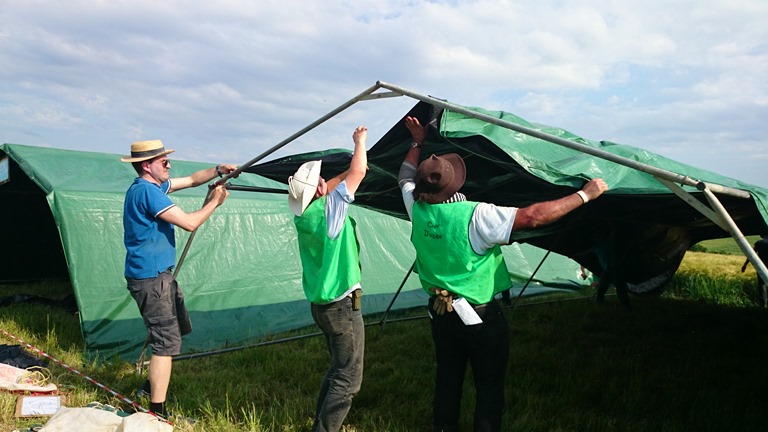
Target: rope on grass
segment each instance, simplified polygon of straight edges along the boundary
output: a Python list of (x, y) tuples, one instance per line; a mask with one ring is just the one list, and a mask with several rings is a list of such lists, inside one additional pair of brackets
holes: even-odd
[(125, 402), (142, 412), (154, 415), (160, 419), (166, 421), (166, 420), (154, 413), (148, 410), (132, 400), (120, 394), (108, 387), (100, 383), (94, 379), (86, 375), (78, 370), (55, 358), (34, 346), (26, 342), (4, 330), (0, 329), (0, 332), (10, 338), (18, 342), (34, 352), (60, 365), (69, 371), (78, 375), (105, 391)]
[(19, 383), (29, 384), (40, 387), (44, 387), (51, 382), (52, 375), (50, 371), (46, 368), (38, 366), (31, 366), (24, 371), (19, 378)]

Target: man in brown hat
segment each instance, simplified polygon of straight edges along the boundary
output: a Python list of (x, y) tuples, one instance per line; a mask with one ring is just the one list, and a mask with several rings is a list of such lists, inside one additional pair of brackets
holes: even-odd
[(181, 336), (191, 332), (191, 325), (184, 303), (183, 295), (172, 274), (176, 256), (174, 226), (178, 226), (187, 231), (194, 231), (210, 217), (216, 208), (224, 202), (229, 192), (222, 186), (215, 187), (211, 192), (210, 200), (200, 209), (187, 214), (174, 204), (167, 195), (175, 191), (204, 184), (215, 178), (236, 171), (236, 165), (221, 165), (196, 172), (189, 176), (171, 179), (169, 172), (171, 165), (167, 155), (175, 151), (165, 149), (161, 140), (151, 140), (131, 143), (131, 154), (120, 159), (124, 162), (131, 162), (138, 176), (126, 193), (123, 218), (124, 230), (124, 241), (126, 249), (125, 273), (128, 289), (138, 305), (148, 331), (152, 353), (148, 375), (148, 383), (142, 391), (150, 393), (150, 411), (167, 418), (165, 402), (171, 375), (172, 357), (181, 353)]
[(433, 431), (458, 431), (462, 388), (467, 362), (471, 364), (476, 393), (474, 431), (500, 431), (504, 406), (504, 379), (508, 361), (509, 331), (506, 318), (493, 296), (510, 287), (511, 282), (500, 247), (513, 241), (513, 230), (529, 229), (552, 223), (589, 201), (598, 198), (608, 187), (602, 179), (593, 179), (577, 192), (557, 200), (538, 203), (524, 208), (502, 207), (487, 203), (469, 202), (459, 190), (465, 181), (466, 171), (464, 161), (458, 154), (432, 155), (419, 164), (420, 154), (427, 132), (417, 118), (408, 116), (404, 121), (412, 137), (411, 146), (400, 169), (399, 182), (406, 208), (412, 223), (411, 240), (416, 250), (416, 266), (422, 286), (429, 295), (430, 321), (437, 362), (433, 409)]

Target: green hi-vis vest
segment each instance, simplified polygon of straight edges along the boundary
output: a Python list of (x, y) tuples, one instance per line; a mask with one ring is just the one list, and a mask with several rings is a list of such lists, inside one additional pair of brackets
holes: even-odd
[(294, 217), (294, 223), (297, 229), (300, 254), (303, 270), (302, 285), (307, 298), (311, 303), (321, 304), (330, 302), (339, 298), (350, 288), (361, 281), (361, 274), (359, 262), (359, 250), (355, 232), (355, 227), (353, 219), (347, 216), (339, 236), (335, 239), (330, 239), (327, 234), (327, 222), (325, 216), (325, 210), (326, 196), (312, 202), (301, 216)]
[(483, 304), (492, 300), (495, 294), (510, 287), (511, 281), (500, 246), (496, 245), (484, 255), (480, 255), (473, 251), (469, 239), (469, 225), (477, 203), (464, 201), (455, 203), (431, 204), (419, 202), (414, 203), (412, 214), (412, 229), (411, 240), (417, 252), (416, 268), (423, 288), (430, 294), (429, 288), (443, 288), (464, 297), (472, 304)]

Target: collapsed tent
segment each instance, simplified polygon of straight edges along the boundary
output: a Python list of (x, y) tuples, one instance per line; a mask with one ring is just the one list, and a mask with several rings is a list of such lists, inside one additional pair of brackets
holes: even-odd
[[(5, 144), (0, 147), (0, 157), (8, 167), (0, 177), (0, 223), (4, 240), (0, 253), (0, 281), (21, 281), (61, 277), (69, 278), (76, 298), (81, 328), (90, 357), (104, 359), (118, 356), (135, 361), (147, 335), (134, 301), (128, 293), (123, 275), (125, 254), (122, 223), (124, 194), (136, 175), (130, 164), (119, 162), (120, 155)], [(194, 332), (184, 337), (184, 353), (197, 352), (259, 341), (281, 332), (313, 324), (301, 285), (301, 269), (295, 230), (285, 196), (286, 185), (254, 174), (243, 174), (235, 181), (254, 190), (284, 192), (274, 193), (231, 192), (231, 196), (197, 232), (178, 275), (193, 324)], [(410, 223), (373, 210), (352, 206), (349, 213), (357, 222), (363, 272), (363, 309), (367, 314), (385, 311), (416, 256), (409, 241)], [(551, 287), (579, 289), (578, 263), (552, 254), (536, 274), (535, 284), (525, 292), (533, 294), (551, 291)], [(532, 246), (506, 247), (515, 289), (519, 291), (546, 253)], [(416, 277), (409, 277), (393, 307), (397, 309), (421, 306), (427, 302)], [(187, 212), (201, 207), (206, 193), (205, 187), (177, 191), (169, 197)], [(173, 160), (171, 175), (178, 178), (212, 165)], [(189, 240), (191, 234), (176, 228), (177, 258)]]
[[(490, 202), (498, 205), (521, 207), (574, 193), (590, 179), (601, 177), (611, 188), (603, 197), (580, 208), (554, 224), (543, 228), (515, 233), (515, 239), (570, 257), (597, 274), (604, 272), (606, 262), (628, 282), (629, 291), (635, 294), (658, 294), (674, 274), (689, 247), (702, 240), (727, 237), (730, 233), (677, 195), (652, 175), (526, 134), (514, 131), (450, 109), (443, 109), (422, 101), (415, 105), (406, 115), (418, 117), (421, 123), (431, 125), (422, 150), (422, 158), (432, 154), (459, 153), (467, 165), (467, 180), (461, 191), (471, 200)], [(751, 199), (724, 195), (718, 197), (736, 224), (746, 235), (763, 234), (766, 230), (768, 190), (668, 159), (641, 149), (606, 141), (598, 142), (582, 138), (562, 129), (530, 123), (512, 114), (464, 107), (468, 110), (561, 138), (698, 180), (749, 192)], [(401, 119), (368, 152), (369, 172), (356, 194), (356, 204), (407, 220), (396, 180), (400, 165), (410, 147), (410, 135)], [(305, 160), (324, 159), (322, 176), (329, 178), (344, 169), (351, 154), (345, 150), (296, 155), (249, 167), (247, 171), (282, 182)], [(703, 192), (686, 185), (683, 191), (703, 205), (707, 202)]]
[[(745, 234), (763, 234), (768, 218), (768, 190), (734, 180), (625, 145), (585, 139), (558, 128), (532, 124), (509, 113), (462, 107), (380, 82), (274, 147), (280, 148), (358, 101), (392, 96), (372, 93), (381, 88), (422, 101), (408, 112), (431, 126), (422, 154), (458, 152), (465, 160), (469, 177), (462, 191), (472, 200), (519, 207), (573, 193), (591, 178), (603, 177), (612, 190), (548, 227), (514, 233), (518, 242), (503, 248), (517, 293), (534, 272), (537, 284), (528, 293), (546, 292), (552, 286), (578, 288), (579, 263), (600, 274), (605, 255), (613, 258), (614, 270), (625, 276), (633, 293), (658, 293), (673, 275), (689, 246), (701, 240), (726, 237), (739, 230)], [(0, 280), (68, 276), (73, 286), (86, 347), (91, 357), (136, 359), (146, 335), (137, 307), (125, 288), (122, 210), (124, 194), (135, 175), (130, 165), (119, 162), (119, 155), (61, 150), (6, 144), (0, 146), (0, 222), (5, 240), (0, 252)], [(304, 160), (324, 159), (322, 176), (329, 178), (347, 169), (350, 155), (346, 149), (290, 156), (259, 165), (260, 156), (240, 167), (247, 173), (228, 183), (233, 194), (198, 231), (192, 246), (189, 233), (176, 229), (177, 258), (184, 244), (191, 246), (178, 277), (195, 330), (183, 339), (185, 353), (247, 343), (313, 323), (301, 286), (301, 269), (292, 217), (284, 195), (264, 191), (285, 191), (286, 180)], [(363, 306), (365, 313), (384, 312), (416, 257), (409, 240), (410, 232), (397, 183), (397, 171), (410, 145), (410, 136), (401, 119), (368, 152), (369, 170), (349, 214), (357, 221), (364, 289)], [(426, 297), (413, 276), (402, 287), (395, 309), (423, 305)], [(206, 192), (203, 187), (174, 192), (172, 200), (188, 211), (201, 206)], [(172, 177), (184, 176), (211, 165), (174, 161)], [(729, 218), (705, 208), (713, 202), (711, 187), (724, 193), (717, 196)], [(653, 173), (658, 169), (680, 174), (679, 186)], [(612, 156), (654, 168), (645, 171), (611, 161)], [(562, 144), (578, 143), (577, 149)]]

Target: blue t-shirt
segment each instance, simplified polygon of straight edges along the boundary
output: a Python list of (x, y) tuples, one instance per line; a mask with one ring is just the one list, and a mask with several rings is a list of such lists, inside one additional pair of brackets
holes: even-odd
[(170, 188), (170, 180), (158, 185), (138, 177), (127, 191), (124, 204), (123, 224), (124, 228), (124, 243), (127, 251), (125, 263), (125, 276), (135, 279), (143, 279), (153, 277), (175, 265), (175, 239), (173, 225), (157, 217), (162, 213), (175, 205), (167, 195)]

